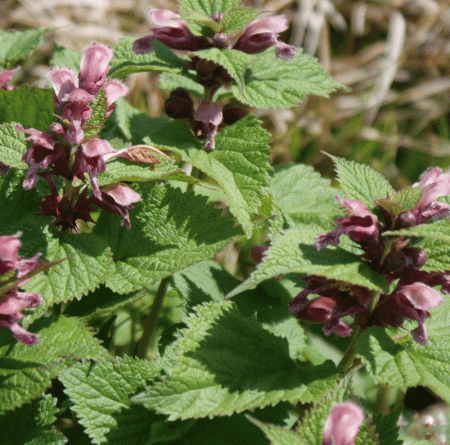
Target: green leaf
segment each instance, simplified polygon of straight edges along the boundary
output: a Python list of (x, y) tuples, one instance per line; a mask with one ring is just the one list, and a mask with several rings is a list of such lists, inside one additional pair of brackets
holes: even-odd
[(202, 98), (204, 94), (204, 87), (196, 82), (196, 76), (190, 74), (186, 72), (180, 73), (161, 73), (158, 79), (159, 81), (159, 88), (163, 90), (173, 90), (179, 87), (185, 88), (190, 94), (197, 97)]
[(308, 445), (298, 434), (293, 431), (286, 429), (276, 425), (269, 425), (259, 421), (250, 416), (246, 416), (250, 421), (261, 429), (269, 440), (271, 445)]
[(224, 193), (230, 210), (242, 226), (245, 233), (249, 238), (252, 232), (251, 215), (257, 213), (261, 200), (264, 196), (264, 189), (268, 186), (269, 154), (269, 134), (261, 128), (260, 122), (252, 115), (247, 116), (221, 131), (216, 137), (216, 148), (211, 152), (207, 152), (201, 147), (192, 133), (185, 124), (179, 121), (174, 121), (162, 126), (153, 132), (145, 139), (148, 143), (180, 154), (183, 161), (188, 162), (217, 181)]
[(13, 124), (3, 123), (5, 124), (0, 124), (0, 161), (11, 167), (21, 169), (27, 169), (28, 165), (22, 161), (22, 157), (28, 148), (25, 142), (25, 134), (18, 132)]
[(84, 124), (87, 126), (93, 126), (93, 128), (87, 128), (84, 132), (85, 136), (92, 136), (96, 135), (100, 132), (103, 127), (105, 120), (105, 115), (107, 107), (106, 95), (104, 90), (100, 89), (98, 93), (95, 96), (95, 100), (89, 103), (92, 110), (91, 118)]
[(155, 40), (153, 44), (154, 51), (144, 54), (135, 54), (132, 49), (132, 45), (135, 39), (131, 37), (125, 37), (112, 47), (114, 56), (110, 63), (111, 68), (108, 73), (108, 77), (122, 77), (132, 73), (148, 71), (177, 72), (181, 72), (187, 59), (184, 59), (178, 56), (166, 46)]
[(375, 431), (378, 436), (379, 443), (383, 445), (401, 445), (404, 443), (400, 440), (398, 440), (399, 434), (399, 428), (397, 425), (401, 411), (397, 409), (384, 416), (380, 414), (375, 415), (373, 421), (376, 427)]
[(57, 399), (53, 398), (50, 394), (45, 394), (40, 398), (7, 413), (0, 417), (0, 442), (4, 445), (15, 445), (19, 444), (24, 445), (63, 445), (67, 442), (67, 438), (51, 429), (51, 425), (56, 419), (55, 415), (57, 411), (56, 405)]
[(81, 59), (83, 54), (83, 50), (76, 51), (65, 47), (55, 42), (53, 44), (54, 49), (53, 56), (49, 63), (52, 66), (59, 67), (57, 68), (67, 67), (73, 70), (75, 73), (79, 73)]
[(238, 85), (233, 85), (232, 90), (235, 97), (240, 101), (248, 105), (259, 108), (272, 108), (289, 107), (299, 104), (309, 93), (327, 97), (328, 93), (337, 90), (341, 86), (330, 78), (319, 64), (308, 55), (300, 54), (300, 48), (297, 49), (297, 54), (293, 60), (289, 61), (280, 59), (275, 56), (275, 48), (271, 48), (258, 55), (255, 62), (246, 69), (244, 80), (245, 87), (242, 91)]
[(228, 35), (232, 34), (242, 29), (248, 25), (259, 13), (258, 11), (251, 9), (239, 7), (230, 10), (221, 18), (220, 24), (224, 33)]
[(106, 163), (106, 171), (98, 174), (98, 181), (99, 185), (108, 184), (115, 182), (121, 182), (125, 181), (132, 182), (151, 181), (149, 180), (165, 179), (174, 173), (181, 175), (185, 175), (177, 166), (172, 159), (159, 155), (153, 154), (162, 162), (159, 164), (155, 164), (153, 169), (149, 164), (141, 163), (137, 163), (120, 158), (116, 158)]
[(243, 91), (244, 87), (244, 74), (247, 68), (257, 57), (253, 54), (247, 54), (241, 51), (232, 49), (226, 49), (210, 48), (197, 51), (193, 54), (201, 58), (217, 63), (221, 66), (226, 69), (230, 76), (235, 80), (236, 84), (240, 91)]
[(119, 226), (116, 216), (102, 212), (94, 232), (107, 240), (115, 257), (116, 274), (109, 277), (105, 284), (117, 293), (126, 293), (150, 286), (161, 279), (192, 264), (212, 256), (216, 253), (233, 237), (241, 233), (239, 229), (234, 229), (231, 221), (221, 217), (221, 211), (206, 203), (206, 199), (188, 192), (184, 193), (168, 185), (151, 184), (142, 189), (141, 200), (130, 213), (131, 230)]
[(427, 386), (448, 403), (450, 399), (450, 347), (447, 339), (450, 334), (450, 301), (447, 297), (439, 307), (430, 311), (432, 316), (426, 323), (428, 334), (428, 344), (423, 347), (409, 338), (401, 343), (395, 343), (382, 328), (374, 327), (365, 330), (357, 341), (355, 347), (358, 354), (366, 365), (376, 383), (386, 384), (404, 390), (409, 387), (420, 385)]
[(359, 286), (363, 286), (369, 289), (384, 292), (388, 289), (385, 279), (374, 271), (362, 260), (357, 256), (339, 247), (335, 248), (328, 248), (318, 251), (313, 245), (315, 233), (310, 226), (299, 226), (299, 228), (291, 229), (282, 232), (274, 238), (262, 261), (248, 279), (231, 292), (226, 298), (230, 298), (245, 290), (253, 288), (263, 281), (281, 274), (285, 274), (293, 272), (318, 275)]
[(223, 416), (284, 401), (307, 403), (315, 399), (333, 385), (336, 379), (336, 368), (330, 362), (317, 366), (306, 363), (297, 364), (290, 359), (287, 341), (263, 329), (254, 318), (244, 319), (232, 302), (212, 302), (196, 307), (196, 314), (186, 319), (187, 329), (182, 332), (183, 336), (177, 340), (174, 346), (179, 355), (174, 361), (171, 374), (164, 377), (139, 395), (134, 397), (132, 401), (155, 409), (159, 413), (169, 415), (169, 420), (203, 417)]
[(420, 199), (423, 191), (423, 187), (407, 187), (398, 191), (394, 196), (392, 200), (397, 203), (402, 207), (403, 211), (408, 211), (415, 207)]
[[(185, 422), (184, 429), (181, 422), (167, 424), (166, 419), (140, 406), (130, 404), (129, 400), (136, 392), (149, 384), (160, 375), (160, 370), (154, 365), (147, 361), (125, 357), (117, 359), (117, 363), (93, 363), (83, 362), (76, 365), (63, 374), (60, 379), (65, 387), (65, 392), (74, 404), (71, 408), (77, 415), (79, 421), (94, 444), (107, 443), (111, 445), (132, 445), (151, 444), (170, 439), (177, 439), (184, 431), (186, 424), (190, 426), (193, 422)], [(166, 435), (172, 429), (172, 437)]]
[(31, 347), (15, 341), (8, 330), (0, 330), (0, 412), (13, 409), (38, 396), (51, 384), (51, 379), (57, 376), (65, 369), (79, 359), (99, 358), (107, 359), (108, 355), (106, 351), (93, 336), (89, 329), (78, 319), (61, 316), (57, 317), (52, 316), (37, 320), (28, 330), (39, 335), (39, 343)]
[(207, 14), (200, 12), (191, 12), (187, 14), (179, 17), (184, 20), (190, 30), (194, 35), (199, 36), (203, 35), (211, 37), (216, 33), (220, 32), (221, 26)]
[(203, 12), (210, 16), (214, 12), (220, 12), (225, 13), (232, 9), (240, 6), (240, 0), (180, 0), (179, 7), (181, 15), (185, 15), (191, 12)]
[[(389, 231), (384, 232), (383, 235), (388, 236), (397, 236), (420, 237), (427, 238), (433, 240), (440, 241), (441, 243), (450, 244), (450, 220), (446, 218), (426, 224), (422, 224), (406, 229), (397, 230)], [(417, 246), (420, 247), (420, 244)]]
[(339, 208), (339, 204), (334, 197), (338, 191), (330, 186), (330, 181), (321, 177), (311, 166), (300, 165), (276, 166), (275, 171), (272, 175), (270, 186), (270, 191), (273, 197), (275, 205), (282, 210), (283, 214), (287, 215), (297, 224), (313, 222), (323, 226), (331, 226), (335, 218), (341, 215), (342, 211)]
[(26, 128), (34, 128), (44, 132), (48, 130), (49, 125), (55, 120), (53, 113), (55, 112), (53, 102), (53, 93), (37, 87), (25, 86), (8, 91), (0, 89), (0, 123), (9, 123), (14, 122), (19, 123)]
[(8, 32), (0, 29), (0, 69), (8, 67), (18, 61), (25, 58), (30, 53), (42, 42), (42, 36), (48, 32), (50, 28), (38, 28), (32, 30)]
[(44, 301), (40, 306), (35, 309), (34, 315), (37, 316), (55, 303), (67, 302), (75, 298), (79, 299), (103, 283), (113, 270), (113, 264), (110, 250), (102, 239), (92, 234), (62, 234), (56, 233), (47, 235), (47, 249), (43, 256), (47, 261), (55, 261), (68, 258), (46, 271), (35, 276), (26, 284), (25, 289), (29, 292), (41, 294)]
[(435, 272), (433, 271), (443, 272), (450, 269), (450, 248), (448, 244), (441, 241), (428, 238), (424, 238), (416, 247), (419, 247), (425, 251), (427, 258), (426, 263), (420, 269), (427, 272)]
[(336, 170), (339, 182), (342, 188), (350, 199), (356, 199), (362, 201), (370, 210), (374, 210), (374, 199), (378, 198), (382, 199), (387, 197), (385, 196), (393, 197), (396, 193), (387, 180), (383, 178), (380, 174), (366, 165), (328, 155), (332, 158), (336, 165)]

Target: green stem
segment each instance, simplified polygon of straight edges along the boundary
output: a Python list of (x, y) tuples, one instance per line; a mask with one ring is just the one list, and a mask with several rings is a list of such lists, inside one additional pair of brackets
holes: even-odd
[(162, 307), (164, 296), (165, 296), (170, 276), (162, 279), (159, 285), (158, 289), (156, 293), (148, 316), (145, 324), (143, 333), (141, 338), (137, 345), (136, 356), (140, 358), (145, 358), (147, 350), (153, 339), (155, 335), (159, 317), (159, 314)]
[(374, 291), (373, 296), (369, 304), (369, 310), (371, 314), (372, 314), (376, 307), (379, 301), (381, 294), (381, 292)]
[(344, 371), (345, 372), (346, 372), (350, 369), (353, 364), (355, 357), (356, 352), (354, 349), (354, 344), (358, 337), (360, 332), (360, 327), (356, 325), (353, 329), (352, 335), (350, 340), (350, 344), (346, 352), (338, 365), (338, 367), (342, 367)]

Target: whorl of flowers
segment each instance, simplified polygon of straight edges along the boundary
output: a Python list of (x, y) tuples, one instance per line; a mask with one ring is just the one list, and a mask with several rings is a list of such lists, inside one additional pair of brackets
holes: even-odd
[[(0, 289), (0, 329), (9, 329), (16, 340), (21, 342), (28, 346), (32, 346), (39, 341), (38, 337), (19, 326), (17, 322), (23, 317), (22, 310), (28, 308), (35, 307), (41, 304), (42, 300), (40, 295), (27, 292), (18, 291), (20, 287), (26, 284), (28, 280), (25, 276), (38, 266), (38, 254), (31, 258), (27, 259), (18, 256), (18, 251), (21, 245), (19, 240), (21, 233), (10, 236), (0, 236), (0, 280), (4, 287)], [(14, 286), (7, 286), (10, 281), (14, 281)]]
[[(336, 219), (337, 227), (327, 233), (316, 237), (314, 245), (319, 251), (329, 245), (337, 246), (340, 242), (340, 236), (345, 235), (358, 244), (362, 251), (361, 256), (371, 268), (379, 274), (383, 275), (388, 283), (398, 280), (391, 294), (380, 294), (375, 308), (370, 306), (374, 295), (369, 289), (342, 281), (330, 279), (321, 276), (311, 275), (304, 278), (305, 289), (289, 302), (289, 309), (297, 318), (314, 322), (324, 323), (323, 331), (327, 336), (333, 333), (342, 337), (349, 336), (353, 330), (340, 319), (346, 315), (354, 316), (354, 323), (362, 327), (373, 326), (388, 326), (401, 327), (405, 319), (411, 319), (417, 321), (418, 327), (411, 331), (413, 339), (421, 345), (426, 345), (428, 337), (424, 320), (430, 316), (429, 310), (437, 307), (442, 301), (441, 295), (432, 287), (439, 286), (442, 294), (450, 294), (450, 271), (438, 272), (427, 272), (419, 269), (426, 263), (426, 253), (419, 248), (410, 246), (410, 239), (405, 236), (382, 236), (385, 231), (404, 229), (444, 217), (450, 213), (450, 205), (436, 201), (438, 197), (450, 195), (450, 175), (442, 173), (439, 168), (429, 168), (412, 187), (422, 187), (422, 193), (416, 205), (408, 211), (398, 211), (398, 207), (389, 198), (377, 199), (375, 203), (381, 218), (371, 212), (365, 204), (358, 200), (342, 200), (336, 196), (348, 215)], [(308, 300), (308, 294), (314, 294), (318, 296)]]
[[(98, 100), (105, 100), (104, 121), (114, 110), (114, 102), (127, 93), (128, 87), (118, 80), (106, 81), (106, 77), (113, 54), (110, 48), (102, 44), (92, 44), (85, 49), (80, 64), (80, 71), (77, 76), (69, 67), (53, 67), (46, 76), (54, 88), (54, 104), (60, 121), (52, 123), (46, 133), (32, 128), (27, 129), (17, 126), (17, 130), (29, 134), (28, 140), (33, 143), (21, 159), (29, 165), (23, 184), (25, 190), (34, 187), (40, 174), (45, 178), (49, 186), (51, 194), (42, 199), (40, 213), (45, 216), (50, 215), (54, 217), (54, 224), (61, 225), (63, 229), (71, 228), (76, 229), (76, 220), (91, 221), (92, 203), (110, 212), (122, 215), (122, 224), (130, 225), (128, 211), (141, 197), (130, 188), (117, 184), (111, 184), (106, 189), (98, 186), (97, 174), (106, 170), (105, 161), (118, 156), (127, 157), (128, 148), (117, 150), (113, 149), (108, 141), (97, 138), (101, 128), (90, 123), (93, 103)], [(65, 183), (62, 193), (58, 192), (54, 182), (55, 175), (64, 178)], [(90, 190), (85, 180), (86, 174), (89, 179)], [(81, 179), (81, 185), (73, 185)]]

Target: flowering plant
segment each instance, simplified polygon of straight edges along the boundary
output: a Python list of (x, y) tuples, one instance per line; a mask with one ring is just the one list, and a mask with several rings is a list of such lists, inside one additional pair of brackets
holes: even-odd
[[(24, 35), (5, 33), (0, 68), (0, 179), (0, 443), (58, 443), (86, 443), (101, 444), (226, 443), (324, 445), (398, 445), (403, 443), (398, 427), (404, 391), (420, 384), (450, 403), (450, 356), (447, 338), (450, 307), (450, 175), (435, 166), (426, 170), (415, 184), (397, 191), (370, 167), (334, 157), (339, 189), (305, 165), (270, 166), (270, 135), (251, 109), (294, 107), (308, 94), (325, 96), (340, 88), (315, 60), (281, 40), (289, 25), (283, 14), (260, 18), (258, 12), (241, 6), (236, 0), (210, 1), (181, 0), (178, 12), (150, 9), (151, 34), (137, 39), (125, 38), (111, 47), (95, 42), (80, 54), (64, 47), (52, 60), (46, 77), (51, 89), (13, 85), (18, 62), (33, 49), (7, 50)], [(165, 91), (164, 116), (152, 119), (126, 101), (128, 73), (159, 71), (160, 88)], [(220, 252), (234, 244), (251, 251), (252, 267), (233, 275), (220, 261)], [(36, 47), (46, 30), (32, 30)], [(385, 395), (389, 386), (399, 391), (398, 397)]]

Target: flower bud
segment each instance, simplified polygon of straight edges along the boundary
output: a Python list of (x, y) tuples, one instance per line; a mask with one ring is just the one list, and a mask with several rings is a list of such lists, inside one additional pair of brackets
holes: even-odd
[(212, 19), (218, 23), (220, 23), (221, 19), (222, 19), (224, 14), (220, 12), (212, 12), (211, 17)]
[(344, 402), (334, 405), (331, 409), (325, 424), (324, 429), (322, 445), (353, 445), (360, 426), (364, 419), (362, 409), (354, 403), (348, 402)]
[(228, 37), (222, 32), (219, 33), (214, 35), (213, 40), (214, 46), (221, 49), (227, 49), (231, 47), (231, 43)]
[(169, 97), (166, 101), (164, 105), (164, 110), (166, 114), (170, 117), (174, 119), (178, 119), (189, 118), (193, 116), (193, 112), (194, 108), (192, 99), (189, 94), (184, 88), (178, 87), (170, 93)]

